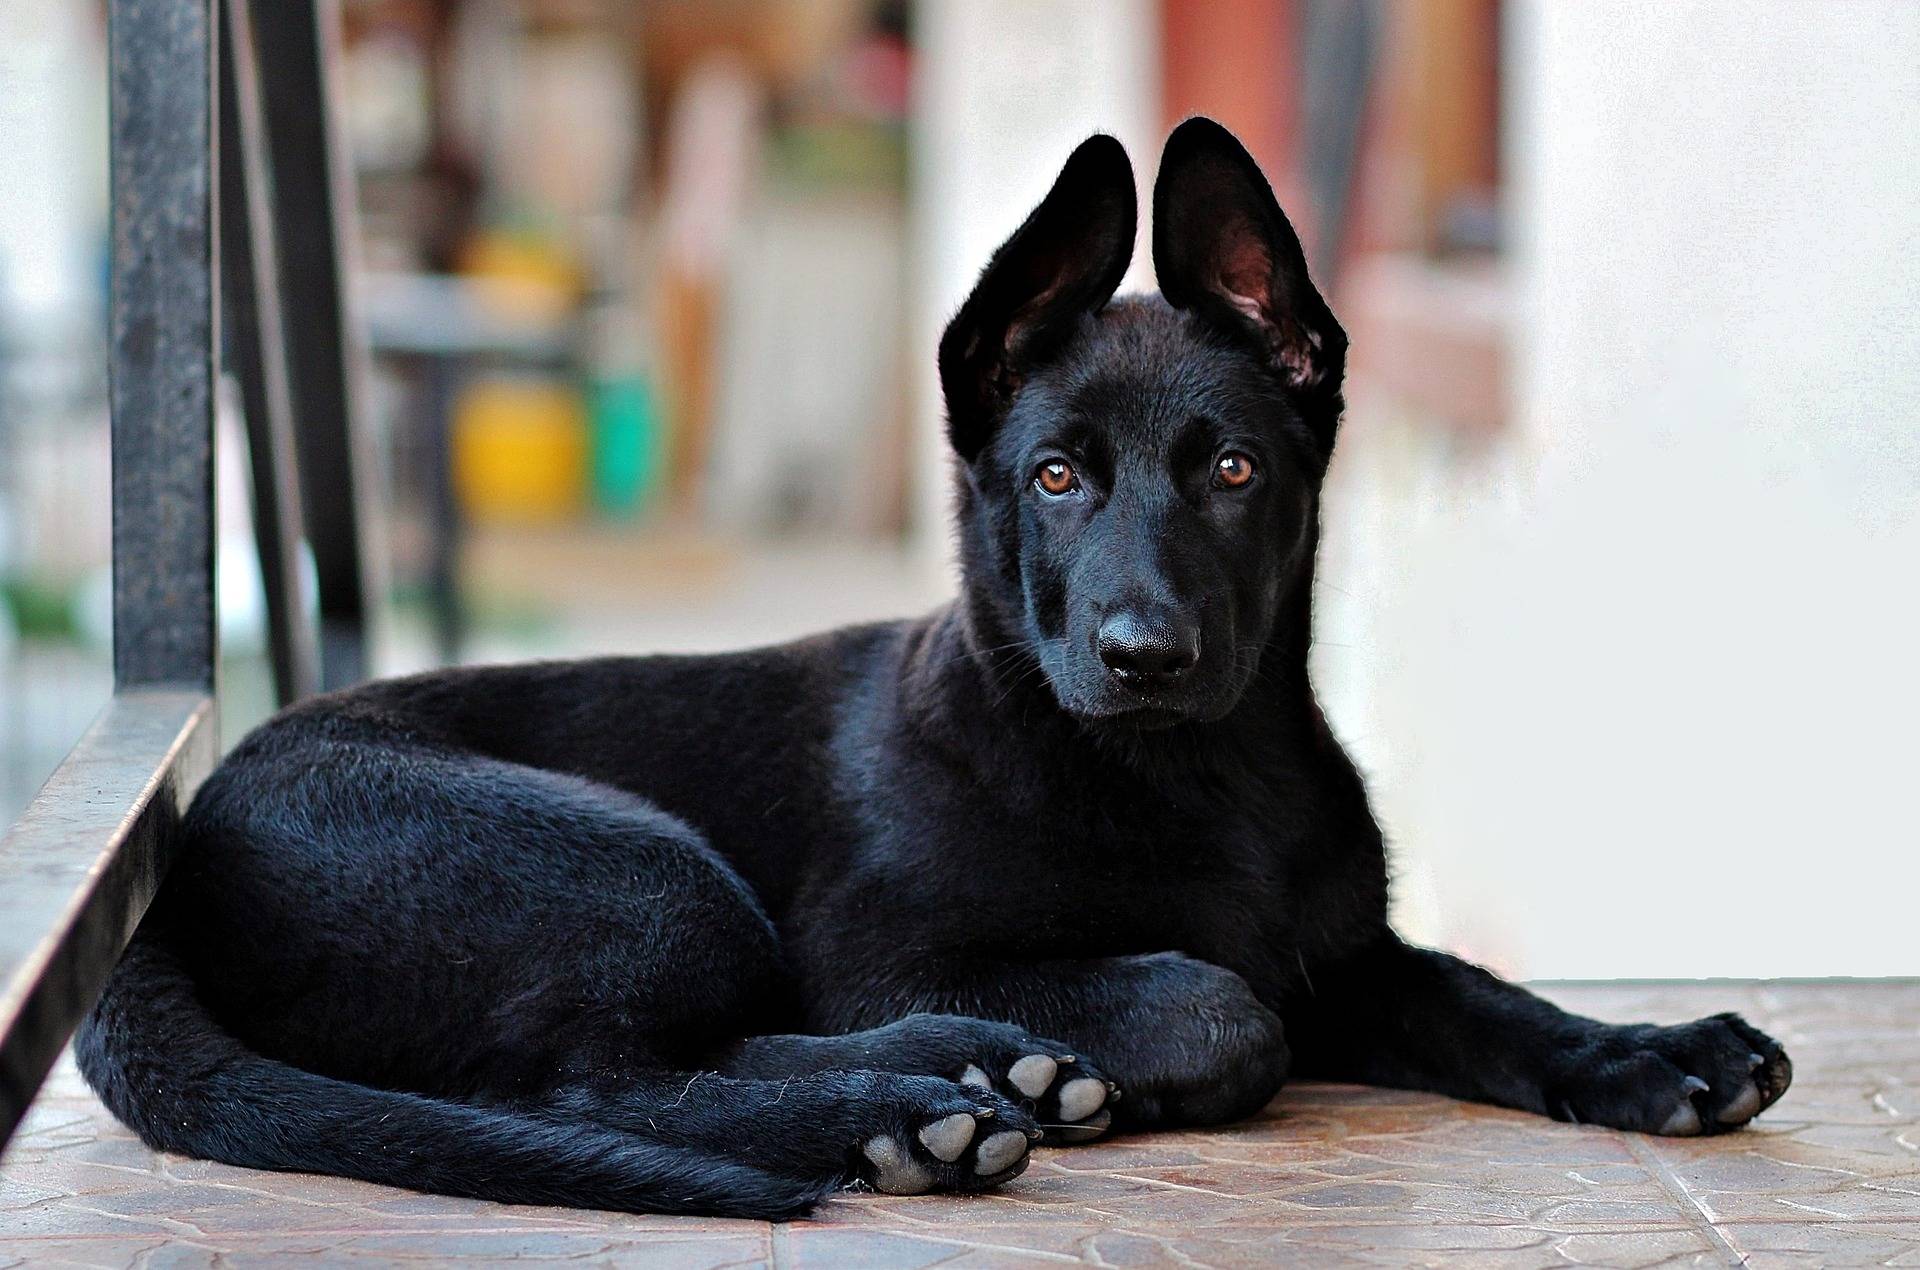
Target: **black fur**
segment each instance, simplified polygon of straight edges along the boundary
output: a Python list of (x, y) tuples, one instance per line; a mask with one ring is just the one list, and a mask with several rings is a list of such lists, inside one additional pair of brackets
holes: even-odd
[[(249, 1166), (320, 1171), (498, 1200), (786, 1217), (855, 1176), (900, 1189), (997, 1186), (1020, 1169), (1027, 1134), (1082, 1141), (1106, 1129), (1212, 1124), (1256, 1112), (1292, 1073), (1419, 1088), (1633, 1130), (1687, 1132), (1734, 1127), (1781, 1095), (1791, 1071), (1781, 1047), (1731, 1015), (1679, 1027), (1611, 1026), (1575, 1017), (1448, 955), (1406, 947), (1388, 928), (1386, 855), (1361, 782), (1318, 710), (1306, 670), (1319, 493), (1339, 414), (1345, 336), (1309, 280), (1297, 241), (1258, 170), (1224, 129), (1193, 119), (1169, 139), (1154, 197), (1160, 295), (1112, 299), (1134, 236), (1134, 177), (1117, 142), (1091, 139), (992, 263), (941, 343), (965, 581), (958, 601), (926, 617), (719, 657), (655, 657), (448, 671), (322, 697), (287, 710), (242, 741), (193, 802), (178, 863), (78, 1042), (81, 1067), (111, 1108), (153, 1145)], [(974, 1135), (956, 1160), (936, 1150), (939, 1123)]]

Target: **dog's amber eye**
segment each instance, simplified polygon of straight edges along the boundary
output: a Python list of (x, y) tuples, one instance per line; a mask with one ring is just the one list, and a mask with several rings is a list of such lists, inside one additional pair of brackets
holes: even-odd
[(1254, 476), (1254, 463), (1248, 455), (1238, 452), (1229, 452), (1216, 462), (1215, 479), (1222, 487), (1237, 489), (1246, 486)]
[(1078, 479), (1071, 466), (1062, 460), (1054, 459), (1041, 464), (1035, 472), (1035, 483), (1045, 493), (1056, 496), (1063, 495), (1077, 487)]

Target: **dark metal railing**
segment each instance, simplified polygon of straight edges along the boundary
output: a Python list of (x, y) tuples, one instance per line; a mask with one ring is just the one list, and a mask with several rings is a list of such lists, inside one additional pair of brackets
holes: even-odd
[(366, 349), (345, 279), (354, 203), (346, 153), (336, 112), (328, 108), (340, 42), (336, 0), (250, 0), (273, 194), (272, 222), (278, 229), (281, 293), (299, 301), (283, 307), (283, 323), (296, 410), (297, 464), (310, 546), (317, 570), (321, 687), (328, 690), (357, 682), (368, 675), (367, 637), (376, 570), (365, 513), (371, 454), (360, 442)]
[[(361, 353), (351, 338), (342, 261), (347, 196), (327, 93), (338, 28), (330, 0), (109, 0), (112, 229), (110, 341), (115, 695), (0, 843), (0, 1146), (4, 1145), (130, 937), (167, 869), (181, 813), (217, 757), (214, 463), (214, 414), (223, 345), (248, 425), (257, 542), (268, 591), (269, 642), (280, 701), (365, 676), (368, 595), (356, 390)], [(318, 572), (318, 625), (301, 583), (301, 539), (310, 544)]]
[(227, 20), (219, 50), (221, 300), (227, 325), (226, 352), (241, 388), (241, 406), (248, 433), (254, 528), (268, 610), (269, 649), (276, 695), (282, 703), (315, 692), (322, 676), (314, 619), (302, 582), (303, 503), (297, 472), (292, 381), (280, 287), (279, 238), (272, 214), (271, 168), (251, 21), (245, 3), (223, 0)]

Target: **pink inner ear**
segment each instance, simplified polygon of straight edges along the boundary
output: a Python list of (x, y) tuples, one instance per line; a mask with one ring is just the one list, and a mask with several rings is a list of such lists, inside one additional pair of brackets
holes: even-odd
[(1061, 281), (1056, 279), (1031, 298), (1012, 314), (1002, 339), (1003, 350), (1008, 354), (1014, 353), (1027, 336), (1029, 328), (1043, 315), (1062, 289)]
[[(1309, 332), (1305, 340), (1280, 340), (1276, 347), (1276, 357), (1287, 370), (1289, 383), (1296, 388), (1311, 386), (1321, 380), (1323, 373), (1313, 358), (1313, 349), (1317, 349), (1320, 341)], [(1294, 333), (1299, 334), (1299, 328), (1293, 327)]]
[(1263, 309), (1263, 302), (1253, 295), (1223, 286), (1220, 292), (1230, 305), (1251, 320), (1263, 327), (1271, 326)]
[(1217, 294), (1262, 329), (1278, 350), (1281, 335), (1272, 292), (1273, 263), (1268, 252), (1258, 238), (1243, 225), (1235, 224), (1226, 231), (1214, 287)]
[(1267, 252), (1251, 234), (1234, 234), (1220, 262), (1217, 290), (1230, 304), (1263, 327), (1271, 328), (1275, 323), (1271, 309), (1272, 262)]
[(1323, 373), (1314, 358), (1320, 342), (1316, 336), (1273, 310), (1277, 299), (1272, 293), (1272, 260), (1262, 245), (1249, 234), (1236, 235), (1223, 257), (1215, 289), (1221, 297), (1265, 332), (1277, 361), (1286, 369), (1291, 385), (1302, 388), (1318, 382)]

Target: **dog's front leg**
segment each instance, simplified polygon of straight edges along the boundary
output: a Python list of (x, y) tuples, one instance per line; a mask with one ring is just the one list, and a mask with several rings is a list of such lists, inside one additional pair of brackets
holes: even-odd
[(1568, 1013), (1525, 989), (1448, 954), (1409, 946), (1389, 934), (1349, 958), (1311, 970), (1311, 985), (1285, 1010), (1301, 1075), (1432, 1091), (1576, 1121), (1662, 1134), (1716, 1132), (1741, 1126), (1783, 1094), (1791, 1078), (1791, 1064), (1780, 1044), (1731, 1013), (1674, 1026), (1611, 1025)]
[(1095, 1061), (1124, 1093), (1112, 1109), (1117, 1125), (1134, 1128), (1214, 1124), (1244, 1118), (1268, 1103), (1288, 1077), (1289, 1053), (1281, 1020), (1234, 972), (1175, 952), (1157, 954), (1024, 964), (1000, 963), (918, 968), (913, 984), (901, 985), (901, 1003), (912, 1009), (933, 1009), (1007, 1021), (1074, 1046)]

